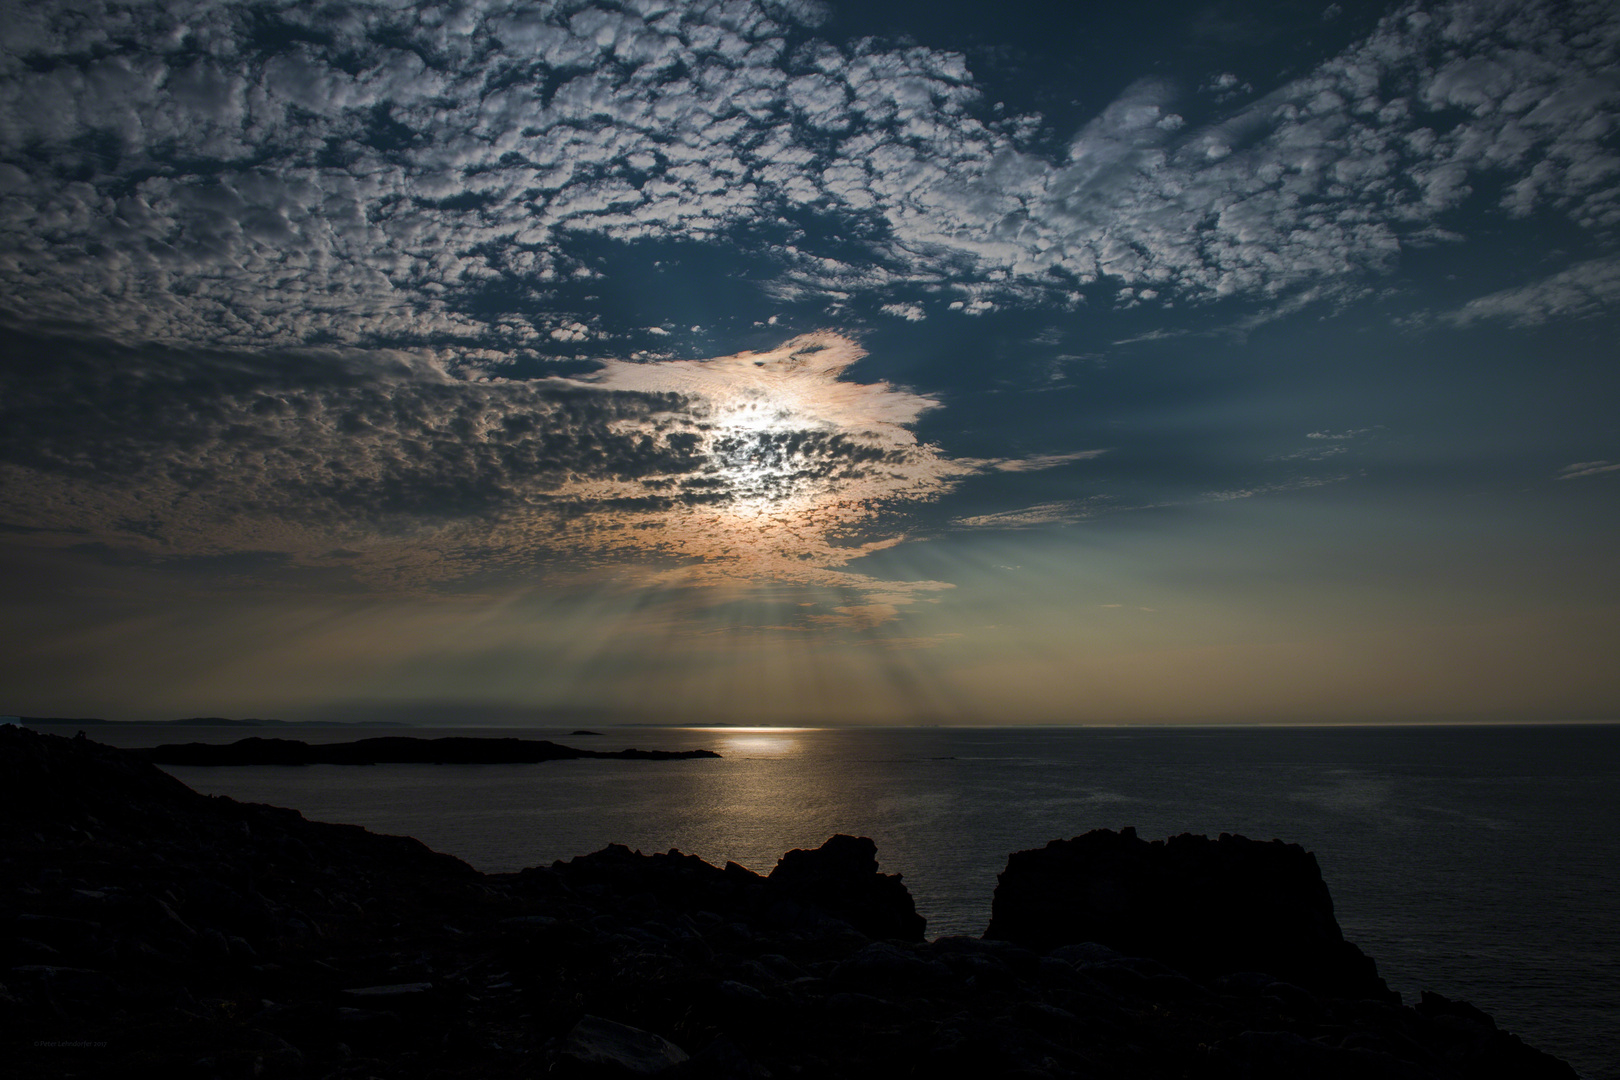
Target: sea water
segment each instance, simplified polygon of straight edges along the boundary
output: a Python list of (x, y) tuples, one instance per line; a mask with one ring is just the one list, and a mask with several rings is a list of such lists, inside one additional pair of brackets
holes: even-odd
[[(470, 734), (544, 737), (587, 748), (714, 749), (723, 758), (671, 761), (581, 760), (510, 766), (172, 767), (168, 770), (198, 791), (294, 807), (308, 817), (412, 835), (485, 871), (510, 871), (619, 844), (650, 852), (673, 848), (768, 873), (782, 853), (840, 832), (873, 837), (884, 872), (901, 873), (933, 935), (983, 933), (996, 879), (1010, 852), (1101, 827), (1133, 826), (1148, 839), (1186, 832), (1284, 839), (1315, 851), (1346, 936), (1376, 960), (1381, 975), (1411, 1003), (1423, 988), (1472, 1001), (1531, 1043), (1565, 1058), (1592, 1080), (1620, 1080), (1620, 739), (1620, 726), (1529, 727), (850, 729), (604, 728), (602, 734), (570, 736), (555, 729), (412, 729), (412, 735)], [(92, 734), (128, 746), (192, 740), (215, 742), (284, 731), (121, 727)], [(330, 727), (297, 731), (307, 741), (339, 741), (383, 732)]]

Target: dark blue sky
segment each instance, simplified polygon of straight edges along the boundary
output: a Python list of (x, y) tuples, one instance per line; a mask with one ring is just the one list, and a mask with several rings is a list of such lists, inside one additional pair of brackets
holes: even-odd
[(12, 712), (330, 716), (1020, 722), (1613, 718), (1620, 707), (1616, 298), (1620, 296), (1620, 20), (1605, 3), (1346, 5), (1084, 5), (471, 3), (422, 13), (366, 4), (29, 5), (8, 14), (0, 74), (0, 531)]

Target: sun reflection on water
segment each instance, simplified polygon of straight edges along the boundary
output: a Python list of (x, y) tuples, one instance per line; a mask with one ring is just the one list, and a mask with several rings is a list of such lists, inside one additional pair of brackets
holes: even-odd
[(815, 729), (796, 727), (713, 727), (693, 729), (716, 733), (719, 743), (718, 750), (723, 756), (734, 755), (754, 757), (779, 757), (791, 755), (800, 750), (800, 733)]

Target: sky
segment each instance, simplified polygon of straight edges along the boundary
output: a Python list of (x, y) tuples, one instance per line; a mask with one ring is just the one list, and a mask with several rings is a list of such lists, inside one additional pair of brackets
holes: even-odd
[(8, 713), (143, 720), (202, 715), (466, 723), (1072, 723), (1517, 721), (1620, 719), (1620, 10), (1605, 2), (984, 4), (891, 0), (452, 4), (3, 0), (0, 9), (0, 679)]

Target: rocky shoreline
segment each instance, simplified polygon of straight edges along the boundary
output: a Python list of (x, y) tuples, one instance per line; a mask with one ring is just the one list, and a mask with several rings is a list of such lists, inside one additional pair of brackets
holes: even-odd
[(413, 840), (305, 820), (294, 811), (198, 795), (135, 753), (7, 726), (0, 728), (0, 917), (7, 925), (0, 975), (8, 1076), (152, 1075), (209, 1077), (912, 1077), (1511, 1078), (1575, 1080), (1569, 1066), (1526, 1045), (1468, 1004), (1428, 994), (1409, 1007), (1386, 989), (1372, 962), (1342, 938), (1313, 857), (1296, 846), (1227, 836), (1149, 841), (1104, 829), (1013, 856), (999, 882), (988, 935), (930, 940), (901, 879), (880, 873), (873, 841), (837, 835), (817, 850), (788, 852), (768, 875), (673, 852), (645, 855), (619, 847), (509, 875), (484, 875)]

